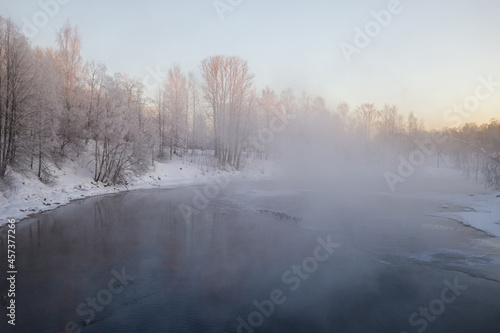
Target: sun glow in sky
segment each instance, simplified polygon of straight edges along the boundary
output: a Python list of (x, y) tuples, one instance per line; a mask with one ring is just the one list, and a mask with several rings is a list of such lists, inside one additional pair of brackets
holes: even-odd
[[(268, 86), (278, 91), (291, 86), (298, 96), (302, 91), (323, 96), (331, 110), (342, 100), (354, 105), (370, 101), (381, 107), (385, 103), (397, 105), (402, 113), (414, 112), (430, 128), (455, 125), (444, 116), (469, 101), (469, 111), (459, 117), (463, 121), (485, 122), (500, 117), (500, 19), (500, 2), (492, 0), (445, 0), (441, 1), (421, 0), (324, 1), (202, 0), (134, 1), (58, 0), (20, 1), (0, 0), (0, 16), (10, 17), (27, 31), (33, 45), (55, 46), (55, 33), (67, 19), (79, 29), (83, 44), (82, 54), (85, 60), (95, 59), (105, 62), (110, 73), (121, 72), (143, 78), (154, 89), (154, 77), (178, 63), (185, 72), (198, 71), (201, 60), (215, 54), (237, 55), (247, 60), (259, 89)], [(478, 89), (490, 94), (475, 104), (471, 102)], [(492, 82), (491, 87), (478, 88), (482, 79)], [(345, 50), (347, 44), (357, 49), (347, 57)], [(367, 35), (360, 38), (359, 31)]]

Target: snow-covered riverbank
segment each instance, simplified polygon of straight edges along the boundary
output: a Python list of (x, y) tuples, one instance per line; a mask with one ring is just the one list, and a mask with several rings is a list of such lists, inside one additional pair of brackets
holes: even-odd
[(492, 194), (466, 195), (454, 195), (447, 198), (451, 205), (442, 205), (443, 210), (450, 210), (440, 213), (444, 216), (459, 221), (465, 225), (467, 225), (483, 231), (492, 236), (500, 237), (500, 193), (490, 193)]
[(428, 167), (418, 175), (408, 181), (408, 190), (392, 194), (394, 195), (434, 200), (440, 207), (439, 211), (436, 215), (458, 221), (465, 225), (481, 230), (492, 236), (500, 237), (500, 192), (487, 189), (471, 180), (466, 180), (461, 171), (447, 168), (436, 168)]
[(130, 190), (174, 187), (177, 186), (202, 184), (215, 181), (223, 174), (229, 175), (230, 180), (260, 180), (270, 178), (274, 173), (275, 167), (272, 162), (257, 160), (250, 161), (242, 171), (223, 171), (205, 167), (192, 163), (187, 162), (179, 158), (175, 158), (165, 163), (156, 163), (154, 169), (131, 181), (126, 185), (116, 185), (106, 186), (105, 184), (93, 182), (92, 176), (88, 169), (80, 166), (76, 163), (71, 163), (56, 172), (57, 180), (50, 186), (42, 183), (35, 177), (22, 176), (18, 174), (12, 174), (12, 182), (10, 191), (4, 191), (0, 197), (0, 225), (7, 223), (7, 219), (14, 219), (19, 220), (33, 214), (53, 209), (68, 203), (72, 200), (99, 195), (117, 193)]
[[(69, 164), (61, 170), (56, 171), (57, 181), (50, 186), (43, 184), (34, 177), (22, 176), (18, 174), (13, 175), (14, 180), (10, 191), (1, 193), (0, 202), (0, 225), (5, 224), (9, 218), (19, 220), (33, 214), (54, 209), (73, 200), (97, 195), (118, 193), (124, 191), (141, 189), (164, 188), (187, 185), (197, 185), (216, 181), (226, 174), (232, 180), (259, 180), (268, 179), (279, 174), (277, 164), (271, 161), (253, 160), (248, 162), (242, 171), (225, 171), (204, 167), (197, 163), (191, 163), (178, 157), (165, 163), (156, 163), (155, 168), (125, 185), (107, 186), (101, 183), (97, 184), (93, 182), (92, 175), (87, 168), (79, 166), (77, 163)], [(500, 192), (489, 191), (481, 186), (465, 179), (458, 170), (429, 168), (410, 180), (397, 193), (379, 192), (379, 194), (431, 199), (441, 205), (440, 216), (456, 220), (494, 236), (500, 237)]]

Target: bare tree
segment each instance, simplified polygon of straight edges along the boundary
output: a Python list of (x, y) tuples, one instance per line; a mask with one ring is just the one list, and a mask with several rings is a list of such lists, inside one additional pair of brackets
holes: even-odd
[(313, 99), (312, 104), (312, 114), (318, 118), (327, 117), (331, 114), (330, 113), (327, 107), (324, 99), (320, 96), (317, 96)]
[(213, 56), (202, 61), (201, 67), (204, 84), (203, 91), (205, 101), (210, 105), (211, 111), (210, 117), (213, 123), (215, 156), (217, 157), (220, 165), (223, 166), (227, 164), (239, 168), (243, 137), (242, 134), (248, 123), (244, 121), (251, 109), (250, 107), (252, 99), (254, 75), (249, 72), (247, 61), (235, 56), (230, 57), (224, 56)]
[(165, 97), (164, 88), (159, 87), (156, 92), (155, 97), (153, 101), (155, 112), (154, 111), (155, 118), (158, 134), (158, 151), (157, 156), (162, 160), (165, 156), (166, 139), (167, 125), (167, 115)]
[(128, 131), (125, 136), (126, 140), (132, 143), (132, 153), (133, 157), (129, 166), (134, 172), (141, 172), (148, 169), (149, 165), (149, 159), (148, 155), (150, 147), (149, 143), (147, 141), (149, 137), (147, 130), (148, 130), (144, 115), (145, 107), (144, 86), (141, 80), (137, 78), (132, 78), (125, 74), (117, 74), (116, 77), (119, 87), (124, 94), (126, 113), (125, 117), (128, 119)]
[(365, 150), (365, 161), (368, 161), (369, 158), (370, 146), (374, 128), (380, 114), (373, 103), (364, 103), (357, 107), (355, 111), (358, 120), (359, 128), (361, 134), (361, 138), (364, 142)]
[(349, 130), (349, 126), (351, 114), (351, 112), (349, 104), (345, 102), (341, 102), (337, 107), (338, 112), (341, 125), (342, 134), (346, 136)]
[(413, 112), (408, 113), (407, 122), (407, 131), (410, 141), (412, 141), (416, 138), (419, 131), (419, 123)]
[(96, 181), (116, 183), (120, 180), (123, 181), (123, 171), (127, 168), (131, 158), (129, 151), (131, 147), (131, 143), (125, 137), (128, 132), (128, 127), (130, 119), (126, 104), (126, 93), (121, 89), (117, 78), (105, 77), (101, 115), (96, 127), (98, 135), (95, 142), (94, 159), (95, 159), (94, 180)]
[(83, 109), (82, 86), (82, 61), (80, 53), (81, 51), (81, 39), (78, 31), (76, 27), (72, 27), (68, 21), (57, 33), (57, 42), (58, 48), (57, 53), (58, 67), (58, 73), (61, 79), (62, 83), (60, 90), (62, 102), (65, 110), (60, 121), (59, 136), (61, 139), (61, 153), (63, 153), (66, 146), (71, 143), (77, 138), (81, 137), (81, 130), (82, 126), (81, 119), (81, 110)]
[(311, 98), (312, 99), (311, 95), (304, 91), (303, 91), (300, 97), (299, 102), (299, 113), (303, 115), (304, 114), (311, 114), (312, 104)]
[(296, 116), (297, 109), (297, 105), (295, 96), (292, 89), (290, 88), (286, 88), (288, 89), (283, 90), (280, 95), (280, 104), (284, 113), (285, 117), (288, 119), (290, 119)]
[(479, 126), (467, 123), (459, 130), (453, 130), (450, 134), (451, 141), (455, 143), (448, 152), (452, 157), (456, 165), (463, 170), (466, 176), (472, 177), (488, 186), (496, 189), (500, 189), (500, 121), (492, 119), (489, 124)]
[(191, 143), (193, 150), (194, 155), (198, 146), (197, 135), (197, 118), (199, 118), (199, 114), (198, 110), (199, 106), (199, 98), (198, 83), (194, 73), (190, 72), (188, 75), (188, 86), (189, 100), (188, 104), (191, 111), (191, 117), (192, 121), (191, 128)]
[(87, 70), (87, 97), (88, 101), (87, 114), (85, 126), (89, 136), (95, 140), (96, 132), (95, 134), (95, 129), (99, 120), (99, 115), (101, 111), (101, 101), (104, 81), (107, 69), (104, 63), (93, 60), (86, 64)]
[(180, 155), (180, 154), (177, 150), (181, 148), (181, 145), (185, 145), (187, 143), (182, 141), (186, 138), (187, 128), (187, 123), (188, 99), (189, 95), (186, 76), (184, 75), (179, 66), (175, 66), (169, 70), (164, 86), (164, 94), (170, 127), (169, 131), (170, 143), (170, 159), (174, 153)]
[(34, 71), (33, 66), (32, 53), (27, 40), (19, 31), (19, 29), (10, 19), (6, 20), (0, 17), (0, 178), (4, 178), (6, 174), (8, 165), (12, 166), (28, 146), (27, 137), (24, 127), (28, 113), (28, 109), (33, 93), (33, 83)]
[[(276, 93), (268, 87), (262, 90), (260, 99), (258, 100), (259, 108), (258, 106), (259, 112), (257, 130), (261, 130), (269, 127), (272, 119), (276, 114), (281, 113), (281, 107), (280, 102)], [(265, 147), (257, 152), (260, 157), (260, 154), (265, 153), (265, 158), (268, 159), (269, 151), (269, 146), (266, 145)]]
[(382, 139), (384, 148), (387, 148), (390, 143), (395, 139), (397, 133), (399, 133), (401, 129), (401, 117), (398, 113), (398, 109), (395, 105), (391, 105), (385, 104), (383, 108), (380, 110), (379, 127), (379, 134)]
[(374, 127), (377, 121), (379, 116), (379, 112), (376, 108), (374, 104), (370, 103), (364, 103), (357, 107), (355, 111), (357, 117), (361, 132), (363, 136), (366, 140), (370, 140), (371, 136), (372, 136)]
[(55, 66), (55, 55), (53, 50), (47, 49), (35, 48), (35, 67), (36, 69), (34, 81), (35, 85), (34, 90), (33, 102), (30, 108), (29, 126), (32, 137), (30, 168), (34, 170), (36, 164), (36, 173), (38, 178), (44, 182), (49, 182), (54, 178), (51, 170), (54, 164), (53, 163), (57, 142), (56, 128), (58, 127), (58, 120), (60, 116), (61, 108), (57, 94), (53, 87), (58, 85), (58, 79)]

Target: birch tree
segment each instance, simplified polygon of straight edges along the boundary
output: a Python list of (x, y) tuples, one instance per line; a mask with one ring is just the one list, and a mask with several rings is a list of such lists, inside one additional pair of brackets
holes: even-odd
[(100, 114), (102, 110), (101, 100), (102, 100), (103, 87), (107, 69), (104, 63), (92, 60), (86, 64), (87, 70), (87, 109), (85, 127), (88, 138), (92, 139), (95, 141), (98, 134), (97, 126), (100, 120)]
[(58, 72), (61, 80), (60, 93), (64, 111), (61, 115), (59, 131), (59, 136), (61, 141), (60, 148), (62, 154), (64, 154), (66, 146), (71, 143), (76, 143), (76, 138), (82, 138), (82, 113), (84, 100), (82, 97), (82, 78), (83, 74), (82, 59), (80, 54), (81, 50), (81, 39), (78, 31), (76, 27), (72, 27), (68, 21), (57, 33), (56, 37), (58, 48), (57, 52)]
[(194, 73), (190, 72), (188, 75), (188, 93), (189, 95), (188, 100), (189, 108), (191, 111), (191, 121), (192, 119), (191, 128), (191, 137), (190, 139), (193, 150), (193, 155), (195, 152), (197, 147), (199, 147), (197, 135), (197, 120), (200, 114), (198, 110), (200, 106), (199, 99), (198, 83)]
[(247, 61), (235, 56), (230, 57), (219, 55), (203, 60), (201, 66), (203, 80), (204, 84), (203, 89), (203, 96), (211, 110), (210, 116), (213, 126), (215, 155), (218, 159), (219, 165), (223, 166), (228, 165), (239, 168), (242, 148), (243, 134), (248, 123), (244, 121), (251, 110), (251, 105), (253, 90), (253, 81), (254, 75), (249, 72)]
[(21, 156), (28, 156), (27, 150), (29, 146), (27, 131), (25, 127), (26, 121), (33, 92), (33, 83), (34, 73), (32, 53), (27, 40), (19, 31), (19, 29), (10, 19), (5, 20), (0, 16), (0, 178), (4, 178), (9, 166), (13, 166)]
[(377, 122), (380, 114), (374, 104), (370, 103), (364, 103), (355, 108), (355, 113), (357, 117), (361, 140), (363, 141), (364, 147), (365, 162), (367, 162), (369, 158), (369, 154), (371, 145), (371, 141), (374, 129)]
[(464, 171), (465, 175), (485, 184), (485, 185), (495, 189), (500, 189), (500, 120), (492, 119), (489, 124), (479, 125), (467, 123), (462, 128), (451, 131), (450, 142), (451, 149), (448, 147), (448, 152), (451, 156), (455, 164)]
[(53, 174), (55, 154), (57, 147), (57, 135), (58, 121), (62, 109), (57, 95), (57, 91), (53, 88), (59, 84), (59, 79), (56, 72), (55, 59), (55, 52), (51, 49), (47, 49), (35, 48), (34, 63), (36, 69), (34, 81), (34, 93), (30, 111), (29, 124), (31, 136), (31, 149), (30, 168), (36, 171), (36, 175), (42, 182), (51, 182), (54, 178)]
[(171, 159), (174, 154), (179, 154), (178, 150), (181, 146), (186, 144), (185, 140), (188, 129), (187, 126), (188, 93), (187, 81), (186, 77), (181, 70), (179, 66), (175, 66), (169, 70), (164, 86), (164, 90), (165, 106), (168, 113), (169, 125), (170, 157)]

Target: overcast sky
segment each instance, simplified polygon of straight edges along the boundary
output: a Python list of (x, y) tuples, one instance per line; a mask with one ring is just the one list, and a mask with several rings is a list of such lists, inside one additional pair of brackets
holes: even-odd
[[(146, 79), (153, 86), (155, 82), (150, 72), (161, 72), (176, 64), (180, 65), (184, 71), (198, 71), (201, 60), (215, 54), (236, 55), (248, 60), (259, 88), (270, 87), (278, 91), (290, 86), (298, 95), (303, 91), (323, 96), (332, 109), (342, 100), (354, 105), (365, 102), (372, 102), (380, 106), (386, 103), (398, 105), (402, 113), (413, 112), (425, 120), (427, 127), (453, 125), (444, 121), (444, 114), (456, 104), (470, 102), (469, 114), (460, 118), (466, 121), (484, 122), (493, 117), (500, 118), (500, 86), (492, 89), (489, 98), (484, 98), (488, 88), (479, 88), (482, 96), (476, 106), (473, 101), (481, 77), (500, 83), (500, 1), (490, 0), (401, 0), (398, 7), (392, 0), (352, 1), (328, 0), (224, 0), (216, 1), (221, 5), (234, 3), (230, 11), (215, 10), (213, 0), (120, 1), (92, 0), (60, 0), (22, 1), (0, 0), (0, 16), (11, 18), (26, 30), (34, 45), (55, 46), (55, 33), (67, 19), (78, 28), (82, 37), (84, 58), (101, 60), (107, 64), (110, 73), (123, 72)], [(367, 26), (372, 36), (367, 46), (361, 45), (348, 62), (340, 45), (355, 47), (356, 27), (364, 31)], [(375, 23), (372, 13), (390, 8), (394, 12), (383, 26)]]

